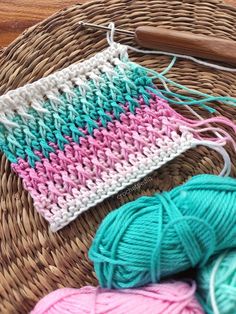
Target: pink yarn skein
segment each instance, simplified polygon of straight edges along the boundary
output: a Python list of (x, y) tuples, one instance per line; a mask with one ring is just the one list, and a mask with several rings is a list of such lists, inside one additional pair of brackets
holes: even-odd
[(150, 285), (141, 289), (110, 290), (88, 286), (79, 289), (65, 288), (59, 289), (49, 294), (39, 301), (31, 314), (117, 314), (203, 314), (204, 312), (194, 295), (196, 288), (195, 282), (191, 285), (183, 282), (175, 282), (171, 283), (166, 283)]

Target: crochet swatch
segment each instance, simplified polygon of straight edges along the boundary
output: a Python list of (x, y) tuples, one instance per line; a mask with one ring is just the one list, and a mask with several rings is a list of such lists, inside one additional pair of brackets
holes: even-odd
[(145, 69), (132, 62), (128, 58), (126, 46), (115, 44), (102, 52), (81, 63), (72, 65), (65, 69), (33, 83), (8, 93), (0, 97), (0, 147), (11, 162), (12, 169), (23, 179), (24, 187), (28, 190), (34, 201), (35, 208), (48, 220), (53, 231), (58, 230), (76, 218), (79, 214), (138, 180), (188, 149), (195, 146), (193, 134), (182, 128), (185, 119), (173, 110), (166, 101), (157, 96), (157, 89)]

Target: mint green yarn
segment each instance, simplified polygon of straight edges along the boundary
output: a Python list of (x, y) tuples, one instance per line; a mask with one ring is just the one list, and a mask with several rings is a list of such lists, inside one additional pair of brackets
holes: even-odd
[[(176, 83), (165, 77), (165, 75), (175, 63), (176, 57), (172, 61), (169, 65), (162, 73), (158, 73), (130, 61), (124, 62), (122, 67), (116, 66), (114, 68), (115, 74), (98, 72), (94, 71), (93, 75), (99, 79), (89, 79), (86, 84), (80, 87), (72, 88), (68, 93), (62, 92), (54, 95), (55, 102), (50, 100), (46, 101), (41, 105), (45, 112), (41, 113), (31, 107), (26, 113), (29, 117), (21, 116), (16, 114), (7, 116), (8, 120), (19, 125), (8, 128), (4, 124), (0, 124), (0, 148), (6, 155), (10, 161), (16, 163), (19, 157), (29, 161), (30, 166), (34, 167), (36, 161), (40, 160), (37, 152), (41, 153), (44, 157), (48, 158), (50, 153), (54, 151), (51, 144), (55, 144), (60, 150), (64, 150), (65, 145), (68, 144), (68, 136), (74, 142), (79, 143), (81, 137), (94, 134), (94, 130), (103, 127), (107, 127), (107, 124), (115, 119), (119, 120), (121, 115), (124, 111), (123, 105), (127, 105), (130, 112), (135, 114), (137, 107), (139, 107), (138, 98), (141, 97), (148, 106), (151, 97), (150, 92), (155, 94), (166, 100), (171, 104), (186, 105), (197, 105), (206, 109), (210, 112), (215, 112), (208, 103), (214, 101), (220, 101), (232, 104), (236, 104), (236, 98), (217, 96), (212, 96), (196, 91), (194, 91), (182, 85)], [(156, 79), (162, 82), (165, 87), (167, 83), (183, 90), (187, 91), (191, 95), (185, 96), (168, 90), (160, 89), (156, 89), (153, 82)], [(196, 95), (201, 99), (194, 100), (192, 95)], [(176, 100), (178, 97), (180, 101)]]
[(39, 150), (47, 159), (54, 150), (48, 143), (55, 143), (60, 150), (64, 150), (64, 145), (68, 143), (67, 137), (78, 143), (80, 138), (86, 135), (81, 130), (86, 130), (87, 134), (93, 135), (94, 130), (102, 126), (106, 127), (108, 123), (115, 119), (119, 119), (124, 110), (121, 104), (127, 104), (129, 108), (130, 112), (134, 113), (139, 104), (137, 100), (141, 95), (148, 106), (151, 96), (148, 92), (149, 87), (153, 87), (151, 78), (147, 76), (146, 70), (142, 69), (136, 65), (129, 63), (126, 70), (115, 67), (116, 74), (110, 79), (105, 72), (100, 75), (99, 88), (93, 80), (88, 81), (88, 85), (84, 95), (82, 94), (80, 89), (76, 87), (72, 90), (73, 94), (68, 97), (65, 92), (58, 96), (58, 104), (54, 104), (49, 100), (43, 103), (42, 107), (48, 111), (42, 114), (31, 108), (27, 112), (31, 118), (25, 119), (16, 114), (10, 121), (18, 123), (19, 127), (13, 127), (6, 130), (4, 125), (0, 123), (0, 148), (7, 156), (11, 162), (17, 162), (18, 157), (24, 159), (28, 158), (30, 165), (34, 168), (35, 162), (40, 159), (34, 152)]
[(128, 288), (142, 286), (152, 282), (157, 282), (162, 278), (172, 275), (196, 266), (204, 265), (212, 255), (224, 249), (236, 246), (236, 180), (232, 178), (220, 177), (212, 175), (197, 175), (184, 184), (170, 191), (155, 195), (151, 197), (140, 197), (135, 201), (125, 204), (105, 217), (97, 232), (89, 252), (89, 256), (93, 263), (100, 286), (110, 288)]
[(205, 266), (198, 270), (197, 276), (197, 280), (198, 290), (199, 299), (204, 309), (207, 314), (232, 314), (236, 313), (236, 249), (224, 252), (218, 256), (214, 256)]

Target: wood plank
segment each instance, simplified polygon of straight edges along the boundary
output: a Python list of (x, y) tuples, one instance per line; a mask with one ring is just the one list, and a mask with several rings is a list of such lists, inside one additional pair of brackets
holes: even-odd
[(236, 7), (236, 0), (224, 0), (224, 2), (231, 5)]
[(32, 26), (46, 18), (59, 10), (78, 3), (83, 3), (89, 0), (50, 0), (35, 0), (37, 1), (29, 0), (0, 0), (0, 47), (5, 47), (20, 34), (27, 28)]

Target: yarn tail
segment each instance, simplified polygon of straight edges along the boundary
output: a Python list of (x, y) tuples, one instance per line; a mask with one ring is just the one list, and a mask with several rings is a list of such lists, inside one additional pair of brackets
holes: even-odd
[(224, 147), (227, 144), (231, 144), (236, 153), (236, 143), (234, 138), (224, 129), (221, 127), (227, 128), (231, 128), (236, 136), (236, 125), (232, 121), (225, 117), (221, 116), (204, 119), (200, 117), (201, 120), (197, 120), (186, 118), (179, 114), (175, 110), (175, 123), (179, 123), (179, 128), (181, 132), (191, 132), (194, 137), (194, 146), (203, 145), (208, 147), (218, 152), (222, 157), (224, 161), (224, 166), (220, 174), (222, 176), (226, 176), (230, 175), (231, 171), (231, 162), (230, 157), (228, 153)]

